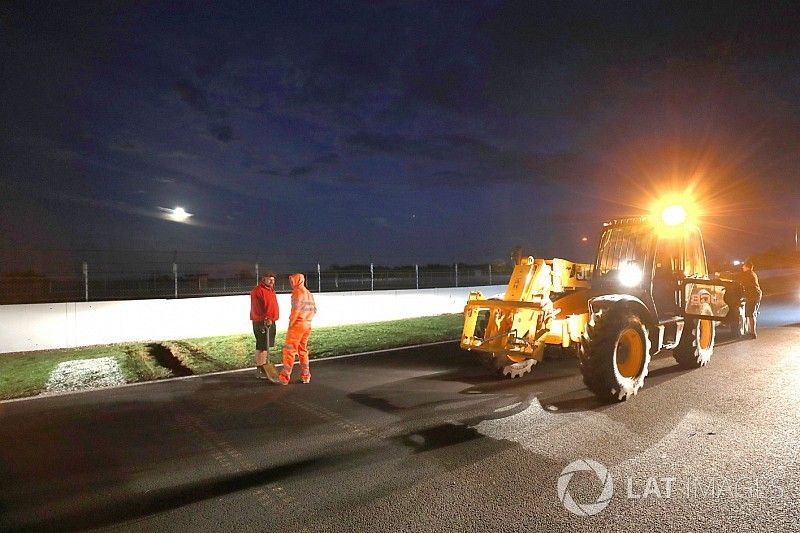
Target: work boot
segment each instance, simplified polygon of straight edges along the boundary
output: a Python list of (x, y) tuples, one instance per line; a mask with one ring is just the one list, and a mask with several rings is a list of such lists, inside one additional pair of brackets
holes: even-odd
[(260, 366), (256, 366), (255, 371), (256, 369), (256, 377), (259, 379), (269, 379), (269, 378), (265, 371), (263, 367), (265, 365), (258, 365)]
[(289, 377), (285, 376), (282, 372), (279, 376), (277, 381), (274, 382), (277, 384), (284, 385), (288, 385), (289, 383)]
[(308, 376), (303, 376), (301, 377), (301, 381), (303, 384), (307, 384), (310, 383), (310, 379), (311, 379), (310, 375)]

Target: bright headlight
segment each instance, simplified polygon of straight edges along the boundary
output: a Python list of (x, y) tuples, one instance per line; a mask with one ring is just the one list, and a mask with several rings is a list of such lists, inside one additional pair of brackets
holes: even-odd
[(620, 283), (627, 287), (633, 287), (639, 285), (643, 275), (642, 270), (636, 263), (628, 262), (619, 270), (619, 279)]
[(661, 215), (664, 223), (669, 226), (673, 226), (681, 224), (685, 222), (687, 218), (687, 213), (685, 209), (682, 205), (671, 205), (663, 209)]

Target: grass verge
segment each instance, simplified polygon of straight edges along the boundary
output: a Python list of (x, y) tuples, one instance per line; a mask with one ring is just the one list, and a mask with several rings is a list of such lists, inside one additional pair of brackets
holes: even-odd
[(113, 356), (119, 361), (127, 358), (125, 346), (119, 345), (109, 345), (72, 349), (40, 351), (9, 354), (0, 354), (0, 399), (6, 399), (34, 395), (44, 391), (50, 374), (58, 364), (67, 361)]
[[(163, 366), (163, 354), (167, 352), (174, 363), (196, 374), (249, 367), (254, 365), (255, 338), (250, 334), (144, 343), (126, 343), (73, 349), (53, 350), (7, 354), (0, 354), (0, 400), (35, 395), (44, 391), (50, 374), (60, 362), (112, 356), (118, 361), (127, 382), (149, 381), (176, 375), (174, 370)], [(375, 323), (319, 328), (313, 329), (309, 343), (309, 351), (313, 359), (455, 339), (459, 336), (464, 321), (461, 313)], [(277, 335), (276, 346), (270, 350), (270, 359), (279, 364), (285, 335), (281, 333)]]

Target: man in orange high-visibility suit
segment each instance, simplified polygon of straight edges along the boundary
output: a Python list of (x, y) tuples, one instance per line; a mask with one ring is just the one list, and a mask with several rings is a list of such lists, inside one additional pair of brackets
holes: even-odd
[(295, 359), (295, 354), (299, 355), (300, 367), (300, 375), (302, 383), (309, 383), (311, 377), (309, 364), (308, 341), (311, 331), (311, 322), (316, 312), (316, 306), (312, 293), (304, 286), (305, 278), (302, 273), (296, 273), (289, 276), (292, 289), (291, 302), (291, 310), (288, 330), (286, 334), (283, 350), (283, 367), (279, 377), (281, 384), (288, 385)]

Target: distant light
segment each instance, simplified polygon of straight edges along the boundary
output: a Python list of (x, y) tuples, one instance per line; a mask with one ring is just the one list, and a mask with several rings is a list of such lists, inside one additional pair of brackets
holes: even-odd
[(642, 269), (635, 263), (629, 261), (619, 270), (619, 280), (625, 287), (635, 287), (641, 282), (643, 275)]
[(743, 263), (739, 260), (733, 260), (733, 264), (734, 266), (738, 266), (742, 264)]
[(193, 216), (193, 214), (188, 212), (182, 207), (179, 206), (174, 208), (169, 208), (159, 207), (159, 209), (165, 213), (165, 217), (170, 220), (183, 223), (187, 222), (189, 218)]
[(585, 236), (581, 238), (582, 243), (583, 242), (587, 242), (588, 241), (588, 237)]
[(663, 209), (661, 215), (664, 223), (669, 226), (673, 226), (681, 224), (686, 221), (687, 215), (685, 208), (681, 205), (672, 205)]

